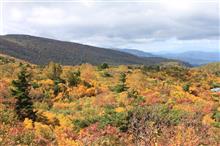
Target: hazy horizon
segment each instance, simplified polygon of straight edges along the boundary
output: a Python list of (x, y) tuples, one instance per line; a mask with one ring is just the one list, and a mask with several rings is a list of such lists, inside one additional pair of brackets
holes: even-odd
[(1, 35), (10, 34), (25, 34), (79, 43), (101, 47), (108, 48), (135, 49), (147, 52), (184, 52), (191, 51), (212, 52), (216, 52), (220, 51), (219, 12), (219, 0), (214, 0), (210, 1), (204, 0), (199, 1), (193, 0), (178, 1), (176, 0), (136, 1), (122, 0), (118, 2), (113, 0), (108, 2), (100, 0), (83, 0), (61, 1), (54, 0), (53, 2), (45, 0), (44, 1), (30, 0), (0, 0), (1, 16), (0, 33)]

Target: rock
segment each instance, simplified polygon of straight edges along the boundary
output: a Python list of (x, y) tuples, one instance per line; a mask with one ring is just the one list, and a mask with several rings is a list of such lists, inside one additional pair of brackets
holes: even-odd
[(214, 88), (210, 90), (213, 92), (220, 92), (220, 88)]

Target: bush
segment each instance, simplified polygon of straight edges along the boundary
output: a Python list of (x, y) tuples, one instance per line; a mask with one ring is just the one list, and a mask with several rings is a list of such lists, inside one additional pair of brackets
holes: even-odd
[(137, 98), (138, 96), (138, 92), (136, 90), (132, 89), (133, 90), (128, 91), (127, 96), (129, 98)]
[(190, 84), (186, 84), (182, 87), (185, 92), (188, 92), (190, 88)]
[(83, 81), (83, 85), (88, 88), (94, 87), (93, 86), (93, 85), (86, 81)]
[(102, 73), (103, 78), (104, 77), (111, 77), (113, 76), (109, 73), (105, 71)]
[(61, 65), (53, 62), (50, 62), (46, 68), (45, 69), (45, 73), (46, 75), (49, 79), (54, 80), (60, 79), (60, 76), (62, 72), (62, 68)]
[(120, 92), (126, 91), (126, 88), (124, 84), (118, 84), (120, 85), (116, 85), (116, 86), (112, 88), (113, 91), (117, 93), (122, 93)]
[(80, 120), (78, 119), (73, 121), (73, 123), (77, 128), (79, 130), (83, 128), (87, 127), (92, 124), (96, 123), (99, 119), (99, 117), (94, 117), (92, 118)]
[(128, 130), (129, 117), (127, 112), (116, 112), (115, 109), (111, 108), (106, 108), (105, 114), (104, 115), (100, 117), (99, 122), (101, 127), (105, 127), (106, 125), (110, 125), (116, 127), (118, 127), (120, 131), (124, 132)]
[(109, 68), (109, 65), (106, 63), (104, 63), (100, 65), (99, 64), (98, 69), (100, 69), (100, 70)]
[(24, 131), (14, 137), (14, 139), (13, 139), (15, 143), (15, 145), (33, 145), (34, 143), (35, 135), (34, 131), (26, 130), (28, 131)]
[(16, 116), (14, 112), (12, 110), (8, 109), (1, 109), (0, 107), (0, 123), (3, 124), (10, 124), (11, 125), (16, 122)]
[(69, 73), (68, 71), (67, 77), (67, 81), (70, 87), (71, 86), (77, 86), (80, 82), (81, 81), (80, 76), (80, 71), (73, 71), (75, 72), (71, 71)]

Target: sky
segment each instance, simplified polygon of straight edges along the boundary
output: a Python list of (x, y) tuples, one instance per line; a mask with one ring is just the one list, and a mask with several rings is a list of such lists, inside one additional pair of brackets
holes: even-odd
[(116, 49), (121, 48), (132, 49), (136, 49), (148, 52), (172, 52), (201, 51), (220, 52), (220, 4), (219, 0), (0, 0), (0, 35), (11, 34), (25, 34), (51, 38), (56, 39), (75, 42), (102, 47)]

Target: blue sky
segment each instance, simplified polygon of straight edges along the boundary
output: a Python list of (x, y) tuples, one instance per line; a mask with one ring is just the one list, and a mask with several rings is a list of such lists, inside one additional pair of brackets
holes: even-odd
[(106, 1), (102, 0), (69, 0), (63, 1), (55, 0), (51, 1), (45, 0), (1, 0), (1, 18), (0, 29), (1, 34), (27, 34), (75, 42), (109, 48), (126, 48), (137, 49), (149, 52), (182, 52), (194, 50), (201, 51), (220, 51), (219, 40), (220, 42), (219, 9), (219, 0), (141, 0), (134, 1), (130, 0), (122, 1), (110, 0)]

